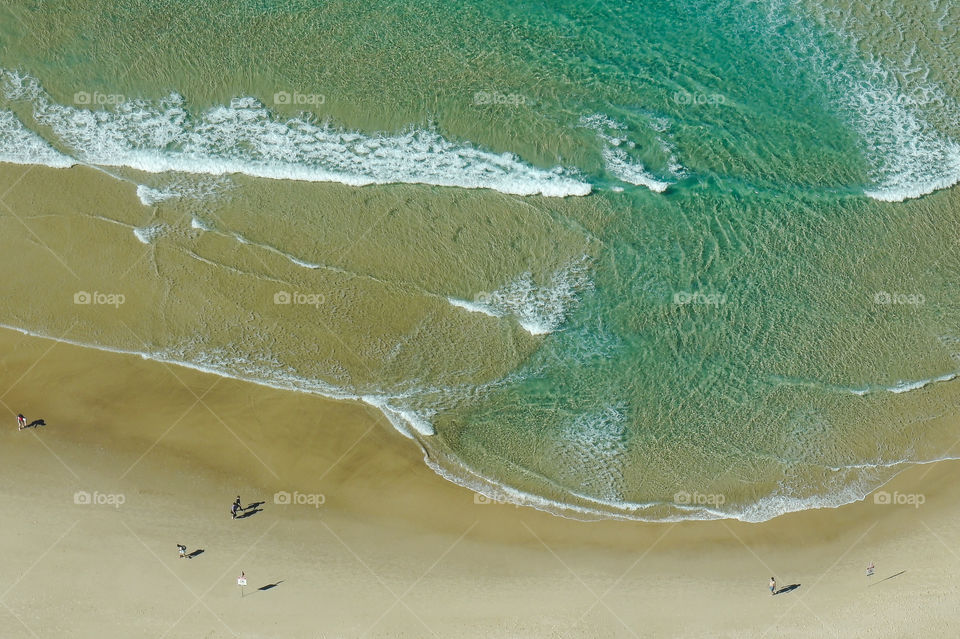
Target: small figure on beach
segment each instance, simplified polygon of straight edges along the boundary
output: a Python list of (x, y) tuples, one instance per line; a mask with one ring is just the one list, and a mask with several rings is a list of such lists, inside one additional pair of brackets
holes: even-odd
[(874, 575), (875, 569), (874, 563), (872, 562), (867, 566), (866, 571), (866, 576), (870, 577)]
[(25, 416), (22, 414), (18, 414), (17, 417), (18, 426), (18, 430), (21, 430), (26, 427), (27, 423)]
[(179, 554), (179, 558), (183, 559), (186, 555), (186, 546), (178, 543), (177, 546)]
[(242, 507), (240, 496), (237, 496), (236, 500), (232, 505), (231, 510), (232, 518), (236, 520), (238, 512), (244, 510), (243, 505)]
[(774, 577), (770, 577), (769, 587), (771, 595), (777, 594), (776, 593), (776, 581)]
[(239, 511), (244, 510), (239, 496), (238, 495), (235, 501), (232, 505), (231, 510), (232, 518), (236, 519)]

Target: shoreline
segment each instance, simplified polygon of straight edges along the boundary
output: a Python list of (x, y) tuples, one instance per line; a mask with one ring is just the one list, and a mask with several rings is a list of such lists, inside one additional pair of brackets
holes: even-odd
[[(581, 522), (617, 521), (652, 524), (669, 524), (685, 522), (732, 521), (752, 524), (765, 523), (793, 513), (842, 508), (865, 500), (909, 470), (943, 462), (960, 461), (960, 456), (944, 456), (936, 459), (897, 462), (886, 466), (907, 466), (895, 475), (868, 491), (863, 497), (840, 503), (823, 496), (799, 498), (800, 502), (819, 498), (819, 505), (788, 510), (763, 519), (749, 519), (727, 514), (706, 507), (690, 510), (708, 515), (703, 517), (674, 517), (659, 519), (646, 519), (621, 513), (593, 510), (579, 505), (556, 502), (539, 496), (525, 493), (509, 486), (504, 486), (461, 465), (459, 469), (470, 477), (456, 475), (430, 457), (429, 453), (411, 432), (416, 429), (411, 423), (408, 429), (397, 423), (395, 418), (406, 419), (394, 411), (394, 416), (387, 414), (386, 409), (369, 400), (369, 395), (363, 396), (347, 393), (339, 394), (327, 394), (290, 385), (236, 376), (192, 363), (163, 359), (147, 353), (89, 344), (41, 334), (22, 328), (0, 324), (0, 331), (9, 331), (33, 338), (56, 342), (71, 346), (124, 356), (133, 356), (165, 366), (179, 367), (203, 374), (279, 391), (305, 394), (337, 402), (358, 402), (377, 411), (397, 433), (414, 442), (424, 453), (423, 462), (438, 478), (474, 493), (477, 499), (486, 499), (490, 502), (519, 507), (528, 507), (560, 518)], [(775, 501), (783, 496), (769, 496), (754, 504), (751, 508), (767, 501)], [(950, 375), (932, 381), (952, 381), (956, 376)], [(638, 506), (637, 510), (654, 504), (631, 504), (625, 506)], [(675, 508), (682, 509), (681, 505), (674, 504)], [(420, 432), (425, 438), (431, 435)]]
[[(0, 539), (12, 559), (0, 616), (11, 636), (99, 636), (107, 617), (127, 636), (235, 636), (657, 636), (762, 636), (774, 627), (779, 636), (842, 635), (892, 637), (945, 631), (955, 621), (954, 548), (958, 542), (959, 464), (943, 462), (904, 471), (883, 488), (892, 495), (923, 495), (920, 506), (863, 501), (838, 508), (791, 513), (760, 524), (723, 520), (666, 524), (610, 521), (581, 522), (530, 509), (487, 503), (437, 476), (422, 462), (420, 451), (365, 405), (263, 387), (133, 357), (2, 331), (0, 375), (7, 389), (2, 401), (12, 410), (46, 421), (40, 429), (0, 429), (3, 481), (0, 506), (17, 515)], [(264, 501), (260, 511), (241, 521), (230, 521), (228, 506), (238, 492), (246, 503)], [(76, 492), (125, 496), (123, 505), (73, 503)], [(765, 588), (772, 573), (783, 586), (800, 582), (801, 588), (772, 599)], [(256, 599), (240, 598), (234, 578), (245, 570)], [(175, 558), (175, 542), (205, 552), (187, 563)], [(300, 503), (276, 504), (273, 496), (283, 490)], [(697, 615), (676, 613), (678, 597)], [(876, 582), (864, 575), (867, 563), (876, 563)], [(323, 504), (309, 504), (313, 495), (323, 495)]]

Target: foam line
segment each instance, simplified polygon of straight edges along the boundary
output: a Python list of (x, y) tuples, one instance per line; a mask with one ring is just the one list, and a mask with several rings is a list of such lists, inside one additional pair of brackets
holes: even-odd
[[(434, 130), (412, 128), (399, 133), (362, 134), (303, 118), (280, 119), (251, 97), (232, 101), (230, 106), (216, 106), (196, 115), (187, 110), (183, 97), (173, 94), (161, 101), (127, 100), (112, 110), (91, 110), (53, 103), (34, 78), (6, 71), (0, 74), (7, 99), (28, 101), (33, 107), (35, 121), (50, 128), (62, 144), (72, 149), (78, 161), (100, 166), (127, 167), (151, 173), (174, 172), (214, 175), (240, 173), (261, 178), (342, 183), (353, 186), (401, 183), (488, 189), (515, 195), (585, 196), (592, 188), (574, 172), (563, 168), (541, 169), (523, 162), (516, 155), (483, 150), (469, 143), (450, 142)], [(21, 162), (66, 164), (58, 155), (33, 152), (19, 155)], [(160, 191), (142, 189), (139, 194), (148, 202), (166, 196)]]

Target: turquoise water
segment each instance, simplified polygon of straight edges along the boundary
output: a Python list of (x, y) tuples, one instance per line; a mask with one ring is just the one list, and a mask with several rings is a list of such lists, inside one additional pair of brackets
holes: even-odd
[[(478, 491), (576, 517), (765, 519), (789, 511), (857, 500), (909, 464), (950, 456), (951, 425), (938, 422), (958, 364), (957, 233), (960, 138), (958, 9), (949, 3), (625, 2), (554, 3), (399, 3), (223, 2), (200, 9), (184, 2), (68, 5), (55, 11), (23, 2), (0, 9), (3, 98), (0, 102), (0, 161), (61, 167), (85, 163), (137, 184), (140, 201), (161, 220), (136, 238), (198, 259), (172, 276), (186, 291), (195, 289), (197, 273), (241, 265), (215, 242), (242, 242), (307, 272), (295, 277), (342, 302), (319, 322), (281, 315), (268, 296), (237, 296), (216, 311), (232, 321), (255, 317), (242, 335), (205, 324), (197, 341), (188, 329), (143, 324), (155, 356), (265, 383), (369, 401), (425, 448), (428, 462), (443, 475)], [(281, 276), (244, 262), (241, 277), (223, 285), (245, 290)], [(90, 328), (90, 345), (131, 350), (121, 336)], [(49, 333), (48, 323), (9, 312), (3, 323)], [(192, 312), (176, 298), (164, 300), (164, 315)]]

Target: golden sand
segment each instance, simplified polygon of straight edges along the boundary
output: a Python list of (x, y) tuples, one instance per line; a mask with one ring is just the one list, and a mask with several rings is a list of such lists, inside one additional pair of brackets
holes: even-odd
[[(5, 637), (231, 637), (443, 637), (826, 636), (899, 637), (942, 634), (957, 624), (958, 465), (948, 462), (912, 469), (881, 489), (895, 495), (923, 495), (921, 506), (861, 502), (837, 509), (793, 513), (759, 525), (725, 521), (660, 524), (570, 521), (527, 508), (487, 503), (436, 476), (422, 463), (420, 451), (367, 406), (266, 388), (143, 359), (0, 331), (0, 387), (10, 426), (1, 430), (5, 566), (0, 622)], [(264, 501), (258, 512), (234, 522), (228, 507), (238, 493), (245, 504)], [(771, 598), (765, 589), (772, 574), (780, 585), (801, 584), (796, 590)], [(47, 425), (17, 431), (16, 411)], [(190, 561), (177, 558), (176, 543), (205, 551)], [(242, 597), (236, 579), (243, 570), (249, 580)], [(869, 563), (877, 566), (873, 578), (864, 573)]]

